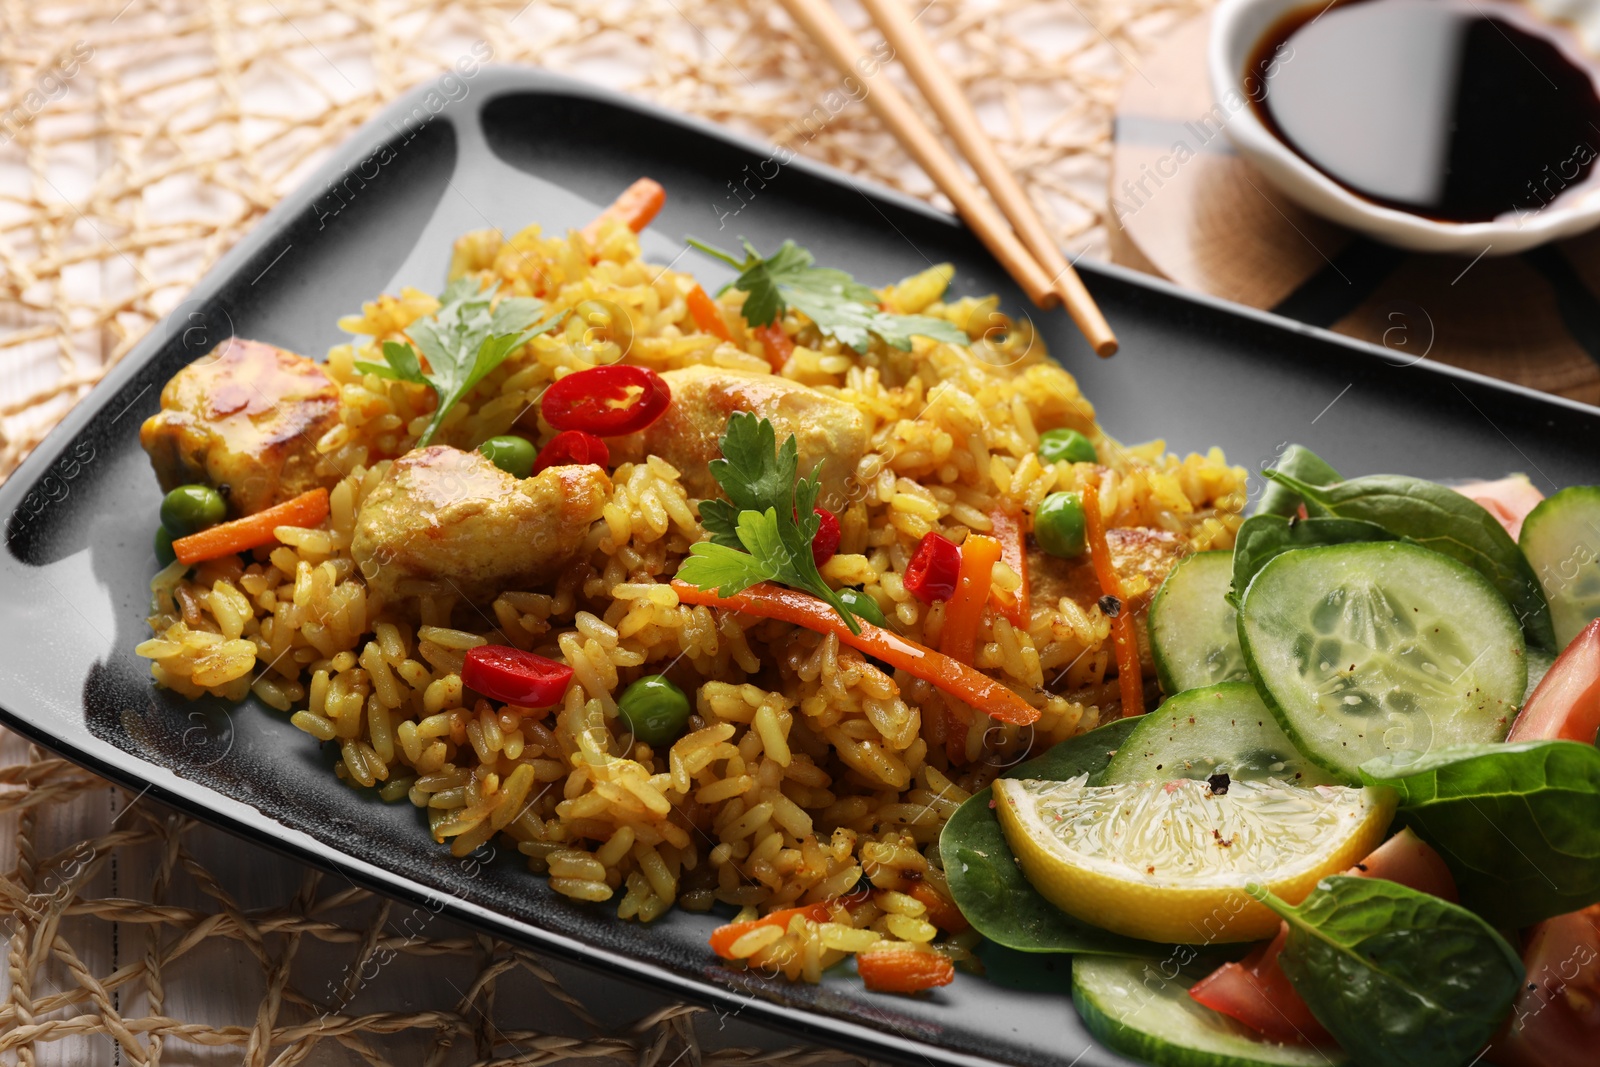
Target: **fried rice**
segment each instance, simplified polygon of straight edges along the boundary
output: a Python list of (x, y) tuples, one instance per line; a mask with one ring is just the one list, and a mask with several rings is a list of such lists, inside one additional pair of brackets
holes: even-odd
[[(669, 583), (691, 545), (707, 537), (678, 471), (655, 455), (613, 469), (609, 496), (575, 563), (549, 588), (505, 589), (488, 604), (465, 603), (445, 584), (413, 583), (416, 609), (405, 614), (376, 603), (349, 552), (358, 511), (395, 458), (410, 450), (434, 412), (428, 388), (356, 370), (439, 303), (411, 288), (339, 321), (358, 340), (332, 348), (322, 368), (339, 388), (339, 420), (315, 445), (334, 483), (329, 520), (319, 529), (279, 528), (277, 547), (163, 572), (154, 580), (153, 637), (139, 645), (157, 683), (185, 696), (256, 697), (340, 755), (335, 770), (348, 785), (424, 809), (433, 838), (463, 856), (502, 834), (560, 894), (648, 922), (675, 905), (698, 912), (730, 904), (742, 920), (803, 904), (834, 901), (827, 913), (749, 929), (728, 953), (766, 971), (813, 982), (844, 955), (888, 946), (969, 959), (974, 938), (947, 895), (935, 845), (946, 818), (1006, 766), (1120, 714), (1109, 618), (1095, 599), (1060, 595), (1039, 575), (1028, 627), (987, 612), (973, 665), (1009, 685), (1041, 713), (1031, 727), (947, 714), (945, 697), (928, 683), (882, 667), (828, 634), (682, 602)], [(874, 343), (860, 355), (791, 311), (780, 322), (797, 347), (778, 373), (851, 404), (867, 419), (871, 443), (836, 502), (843, 544), (821, 571), (831, 585), (862, 587), (902, 636), (938, 648), (944, 608), (912, 597), (902, 578), (920, 538), (935, 529), (956, 542), (991, 529), (997, 507), (1030, 517), (1047, 494), (1101, 478), (1100, 507), (1109, 528), (1147, 530), (1184, 552), (1231, 548), (1246, 478), (1218, 452), (1172, 456), (1161, 442), (1125, 447), (1105, 435), (1071, 374), (1051, 362), (1030, 324), (1001, 316), (996, 298), (943, 300), (951, 271), (939, 266), (881, 291), (887, 310), (945, 318), (972, 338), (968, 348), (918, 337), (909, 353)], [(578, 314), (523, 346), (450, 411), (437, 440), (466, 450), (516, 428), (541, 445), (555, 434), (538, 415), (541, 390), (567, 373), (618, 360), (663, 370), (699, 365), (774, 373), (738, 311), (742, 292), (719, 297), (732, 342), (699, 330), (686, 302), (692, 276), (645, 262), (631, 229), (608, 222), (593, 247), (578, 234), (471, 232), (456, 243), (451, 269), (563, 312), (597, 300), (605, 315)], [(462, 686), (464, 654), (481, 643), (507, 644), (566, 662), (576, 675), (559, 706), (540, 710), (491, 703)], [(641, 674), (667, 674), (691, 696), (688, 732), (661, 749), (633, 740), (618, 712), (618, 693)], [(1097, 445), (1100, 464), (1044, 463), (1035, 452), (1044, 430), (1075, 428)], [(1164, 572), (1130, 565), (1122, 574), (1127, 610), (1140, 611)], [(995, 587), (1014, 590), (1021, 577), (1002, 563), (995, 567)]]

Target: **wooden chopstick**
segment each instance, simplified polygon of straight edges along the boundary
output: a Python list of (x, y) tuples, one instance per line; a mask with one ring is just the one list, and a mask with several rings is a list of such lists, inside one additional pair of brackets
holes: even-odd
[[(905, 96), (886, 78), (876, 79), (864, 99), (913, 158), (951, 200), (960, 215), (1035, 304), (1050, 309), (1068, 293), (1081, 294), (1081, 305), (1068, 301), (1068, 310), (1098, 353), (1106, 357), (1116, 352), (1116, 339), (1074, 272), (1075, 289), (1051, 277), (978, 187), (972, 183), (932, 130), (925, 124)], [(844, 75), (855, 78), (877, 61), (869, 59), (857, 40), (825, 0), (780, 0), (788, 12)]]
[(902, 0), (860, 0), (964, 156), (969, 161), (993, 199), (1051, 278), (1069, 313), (1099, 355), (1106, 357), (1116, 353), (1118, 344), (1106, 320), (1052, 237), (1033, 203), (999, 155), (966, 97), (937, 58), (927, 37), (918, 26)]
[[(959, 213), (1035, 304), (1053, 308), (1059, 299), (1047, 274), (979, 190), (964, 175), (959, 166), (919, 117), (906, 97), (885, 78), (876, 79), (864, 99), (916, 161), (954, 203)], [(855, 79), (872, 61), (846, 26), (823, 0), (780, 0), (790, 14), (844, 75)]]

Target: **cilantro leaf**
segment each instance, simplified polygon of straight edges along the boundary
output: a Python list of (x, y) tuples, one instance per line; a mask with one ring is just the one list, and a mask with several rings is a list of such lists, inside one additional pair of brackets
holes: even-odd
[(690, 557), (684, 560), (677, 575), (679, 579), (704, 590), (714, 590), (720, 597), (732, 596), (760, 582), (774, 580), (778, 575), (754, 555), (741, 550), (709, 542), (692, 545)]
[(372, 373), (387, 378), (409, 381), (426, 385), (426, 380), (422, 373), (414, 351), (409, 345), (392, 341), (385, 341), (381, 347), (386, 363), (381, 364), (359, 361), (355, 363), (356, 368), (364, 373)]
[[(357, 361), (356, 369), (388, 378), (430, 385), (438, 399), (434, 417), (416, 445), (423, 448), (432, 441), (452, 407), (521, 345), (552, 328), (559, 320), (559, 314), (533, 325), (544, 305), (536, 299), (508, 296), (492, 307), (495, 288), (483, 291), (475, 278), (465, 277), (452, 282), (441, 295), (439, 311), (410, 325), (407, 332), (414, 345), (386, 340), (383, 345), (384, 364)], [(417, 348), (427, 360), (428, 372), (422, 371)]]
[(812, 253), (788, 240), (770, 258), (763, 258), (747, 240), (742, 243), (746, 258), (742, 260), (691, 237), (688, 244), (740, 270), (742, 274), (727, 286), (748, 293), (742, 312), (751, 326), (769, 326), (790, 306), (809, 317), (822, 332), (864, 353), (871, 333), (893, 347), (910, 351), (914, 334), (953, 344), (969, 344), (969, 337), (951, 322), (927, 316), (893, 314), (880, 310), (878, 294), (840, 270), (816, 267)]
[(762, 581), (775, 581), (821, 598), (836, 610), (854, 634), (860, 632), (858, 619), (820, 576), (811, 548), (821, 521), (814, 508), (821, 486), (815, 470), (803, 478), (798, 477), (798, 444), (792, 435), (779, 447), (772, 422), (743, 411), (732, 415), (721, 439), (722, 457), (708, 466), (729, 500), (707, 500), (700, 503), (700, 518), (713, 539), (693, 546), (676, 577), (720, 596), (731, 596)]

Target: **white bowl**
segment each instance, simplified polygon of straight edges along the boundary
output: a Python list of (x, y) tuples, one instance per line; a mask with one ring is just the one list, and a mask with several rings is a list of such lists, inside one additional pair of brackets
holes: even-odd
[[(1214, 11), (1208, 58), (1210, 85), (1223, 128), (1241, 155), (1265, 174), (1275, 186), (1306, 209), (1382, 241), (1416, 251), (1473, 255), (1507, 255), (1600, 226), (1600, 186), (1558, 197), (1549, 206), (1484, 222), (1457, 223), (1427, 218), (1366, 200), (1333, 180), (1281, 141), (1261, 122), (1244, 93), (1247, 65), (1258, 42), (1286, 13), (1311, 6), (1306, 0), (1224, 0)], [(1578, 0), (1529, 0), (1527, 8), (1544, 17), (1559, 15), (1563, 22), (1575, 26), (1586, 49), (1593, 53), (1600, 38), (1600, 4)]]

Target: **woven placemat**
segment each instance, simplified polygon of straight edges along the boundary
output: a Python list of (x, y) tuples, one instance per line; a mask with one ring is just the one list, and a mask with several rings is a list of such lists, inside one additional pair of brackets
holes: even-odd
[[(412, 85), (440, 76), (462, 56), (560, 69), (715, 121), (848, 170), (941, 202), (861, 104), (846, 106), (819, 128), (797, 124), (834, 86), (820, 58), (774, 3), (751, 0), (559, 0), (555, 2), (204, 0), (0, 1), (0, 479), (153, 324), (175, 311), (198, 276), (362, 121)], [(380, 898), (202, 827), (0, 733), (0, 933), (8, 944), (0, 1013), (0, 1059), (23, 1064), (306, 1063), (540, 1064), (594, 1060), (649, 1065), (844, 1062), (837, 1053), (793, 1047), (730, 1016), (640, 996), (610, 997), (597, 979)], [(916, 3), (922, 21), (1065, 246), (1101, 255), (1111, 109), (1123, 71), (1167, 29), (1208, 6), (1207, 0), (1005, 0)]]

